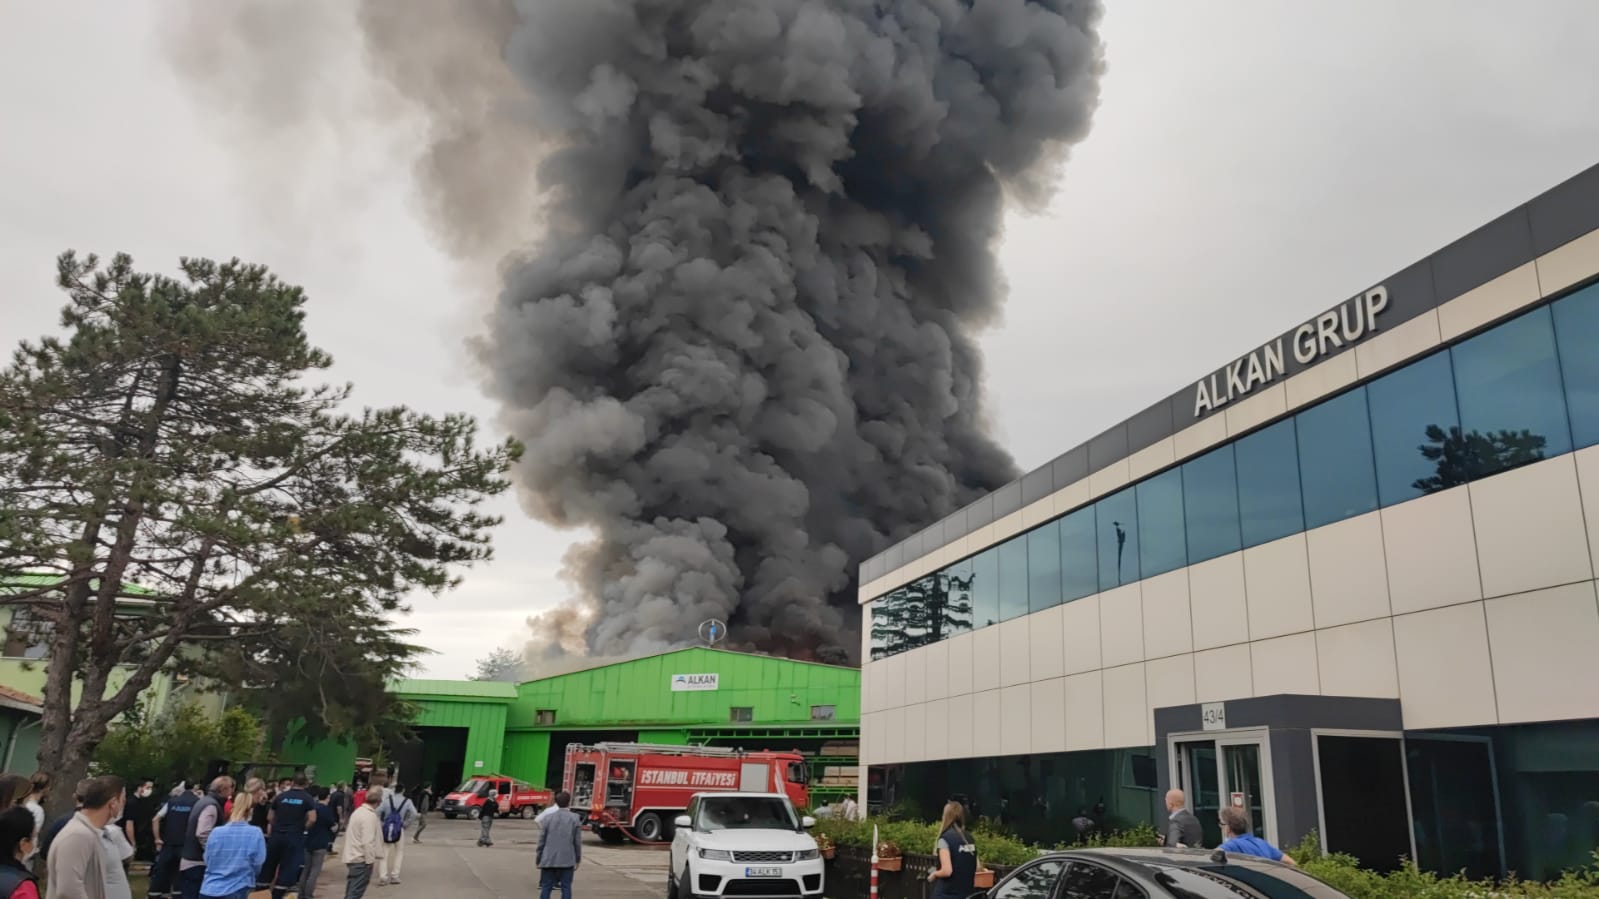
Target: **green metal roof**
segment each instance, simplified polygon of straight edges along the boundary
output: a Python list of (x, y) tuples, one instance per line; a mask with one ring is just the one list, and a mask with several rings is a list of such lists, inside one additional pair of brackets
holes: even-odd
[[(0, 577), (0, 593), (9, 589), (29, 589), (52, 586), (61, 582), (63, 578), (59, 575), (48, 573), (24, 573), (15, 575)], [(155, 597), (160, 596), (159, 591), (133, 584), (122, 584), (122, 594)], [(93, 589), (98, 589), (98, 578), (90, 583)]]
[(518, 695), (516, 685), (507, 682), (455, 680), (405, 679), (390, 682), (388, 688), (390, 692), (401, 696), (452, 697), (471, 699), (515, 700)]

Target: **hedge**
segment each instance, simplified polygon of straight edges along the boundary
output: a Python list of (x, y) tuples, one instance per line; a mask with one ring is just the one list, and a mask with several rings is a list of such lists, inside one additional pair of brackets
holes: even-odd
[[(1319, 848), (1319, 838), (1314, 831), (1299, 844), (1286, 850), (1306, 871), (1355, 899), (1599, 899), (1599, 852), (1595, 852), (1595, 864), (1582, 870), (1566, 872), (1559, 880), (1547, 883), (1518, 881), (1471, 880), (1461, 875), (1445, 877), (1421, 871), (1407, 862), (1400, 870), (1384, 874), (1361, 868), (1353, 857), (1337, 854), (1323, 855)], [(1147, 825), (1091, 837), (1081, 842), (1046, 847), (1029, 843), (980, 823), (971, 830), (981, 859), (986, 865), (1013, 866), (1026, 862), (1047, 849), (1077, 847), (1133, 847), (1158, 845), (1156, 830)], [(938, 835), (936, 823), (873, 817), (862, 821), (822, 820), (813, 832), (828, 837), (838, 846), (870, 850), (874, 824), (879, 829), (879, 839), (892, 842), (905, 854), (932, 853)]]

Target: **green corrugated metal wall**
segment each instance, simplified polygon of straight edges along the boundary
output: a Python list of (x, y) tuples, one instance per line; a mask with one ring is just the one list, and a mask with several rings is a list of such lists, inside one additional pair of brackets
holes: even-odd
[[(651, 724), (709, 725), (730, 723), (731, 707), (752, 707), (754, 725), (810, 723), (812, 705), (833, 705), (837, 724), (859, 724), (860, 670), (698, 648), (689, 649), (520, 684), (518, 700), (512, 705), (508, 724), (514, 728), (532, 727), (537, 709), (553, 709), (556, 713), (556, 729)], [(717, 673), (720, 687), (716, 691), (671, 692), (670, 679), (674, 674)]]
[(463, 778), (479, 773), (501, 773), (507, 714), (506, 704), (502, 702), (461, 700), (453, 701), (436, 696), (420, 697), (405, 696), (421, 709), (413, 724), (418, 727), (467, 728), (466, 757), (462, 774)]
[(503, 760), (504, 773), (533, 783), (553, 788), (558, 785), (543, 784), (550, 745), (550, 736), (549, 732), (524, 731), (506, 733)]

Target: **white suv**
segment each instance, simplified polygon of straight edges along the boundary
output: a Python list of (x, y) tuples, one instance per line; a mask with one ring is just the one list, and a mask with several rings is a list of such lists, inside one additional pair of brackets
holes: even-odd
[(761, 897), (765, 899), (790, 899), (821, 896), (825, 870), (814, 838), (806, 831), (816, 823), (812, 817), (799, 817), (789, 799), (781, 793), (697, 793), (691, 800), (685, 814), (676, 818), (668, 876), (668, 899), (698, 899), (702, 897)]

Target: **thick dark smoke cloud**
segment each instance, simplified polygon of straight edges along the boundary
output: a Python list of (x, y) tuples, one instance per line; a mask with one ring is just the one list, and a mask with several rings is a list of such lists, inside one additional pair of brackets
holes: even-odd
[(519, 477), (525, 506), (540, 519), (593, 533), (566, 560), (583, 601), (532, 622), (545, 650), (628, 655), (692, 641), (700, 620), (726, 618), (735, 645), (848, 661), (860, 654), (853, 571), (863, 558), (1015, 476), (1012, 460), (988, 435), (976, 334), (998, 316), (1004, 288), (993, 258), (1004, 203), (1042, 201), (1069, 147), (1088, 133), (1103, 65), (1098, 3), (1063, 0), (536, 0), (447, 4), (367, 0), (356, 15), (371, 69), (431, 123), (416, 169), (436, 225), (459, 255), (539, 230), (503, 267), (505, 283), (478, 348), (507, 426), (529, 445)]

